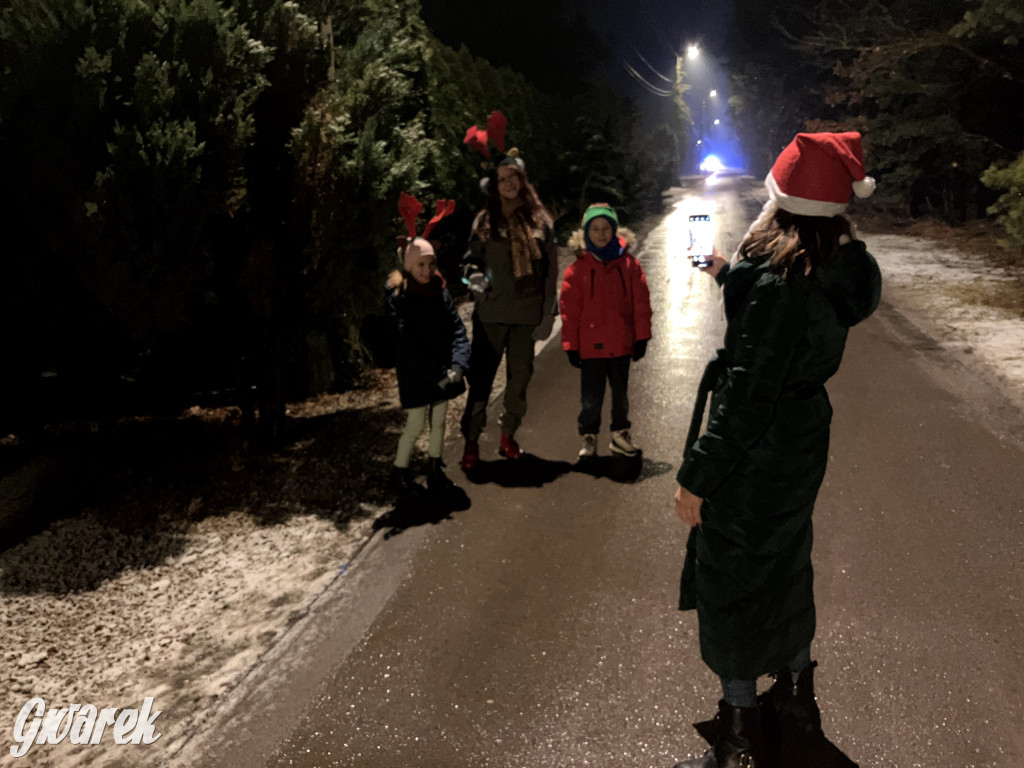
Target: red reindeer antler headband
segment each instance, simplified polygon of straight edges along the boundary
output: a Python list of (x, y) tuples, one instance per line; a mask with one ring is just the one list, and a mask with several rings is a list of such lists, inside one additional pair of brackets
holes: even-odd
[(464, 139), (464, 143), (477, 150), (487, 159), (491, 159), (491, 153), (487, 142), (492, 140), (499, 152), (505, 154), (505, 145), (507, 120), (501, 112), (493, 111), (489, 117), (485, 129), (481, 129), (475, 125), (471, 126), (467, 131)]
[[(399, 211), (406, 224), (410, 240), (416, 238), (416, 220), (424, 205), (414, 197), (403, 191), (400, 194), (398, 206)], [(421, 236), (426, 239), (437, 223), (455, 211), (455, 200), (438, 199), (436, 203), (436, 211), (434, 216), (430, 219)]]

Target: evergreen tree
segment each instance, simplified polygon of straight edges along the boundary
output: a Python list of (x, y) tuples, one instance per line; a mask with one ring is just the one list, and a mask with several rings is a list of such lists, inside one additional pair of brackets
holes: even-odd
[(16, 192), (2, 214), (5, 231), (18, 233), (29, 248), (5, 249), (0, 281), (10, 293), (3, 307), (19, 321), (5, 323), (5, 330), (29, 327), (16, 343), (11, 369), (27, 385), (41, 369), (50, 368), (79, 384), (102, 377), (102, 393), (145, 352), (165, 345), (194, 325), (210, 303), (211, 232), (237, 211), (245, 195), (242, 156), (254, 128), (248, 110), (265, 83), (261, 71), (267, 51), (251, 39), (234, 12), (211, 0), (166, 0), (151, 7), (126, 0), (13, 0), (0, 16), (0, 53), (6, 69), (0, 84), (0, 162)]
[(1001, 108), (1016, 109), (1016, 118), (999, 122), (1007, 131), (999, 140), (1009, 150), (1018, 149), (1017, 158), (1008, 162), (1005, 158), (998, 160), (981, 175), (981, 182), (1002, 195), (987, 209), (990, 214), (996, 214), (1005, 227), (1011, 244), (1024, 248), (1024, 146), (1024, 137), (1020, 128), (1024, 114), (1021, 109), (1022, 87), (1024, 80), (1024, 59), (1021, 55), (1021, 35), (1024, 31), (1024, 9), (1018, 3), (1005, 0), (983, 0), (977, 8), (966, 12), (962, 21), (950, 30), (955, 38), (971, 41), (972, 47), (983, 52), (986, 57), (986, 69), (992, 73), (990, 97), (998, 98)]

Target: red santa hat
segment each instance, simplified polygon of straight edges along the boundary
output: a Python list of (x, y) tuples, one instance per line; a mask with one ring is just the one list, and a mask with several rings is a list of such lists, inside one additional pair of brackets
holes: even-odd
[(798, 215), (830, 217), (844, 212), (848, 206), (851, 190), (860, 198), (871, 196), (875, 188), (875, 180), (865, 174), (861, 137), (860, 133), (851, 131), (840, 133), (799, 133), (778, 157), (765, 181), (770, 197), (779, 208)]
[[(861, 136), (858, 132), (836, 133), (799, 133), (779, 156), (765, 180), (769, 196), (760, 213), (747, 230), (747, 236), (766, 227), (779, 209), (799, 215), (829, 217), (841, 214), (847, 209), (851, 190), (859, 197), (866, 198), (874, 192), (876, 184), (874, 179), (865, 174)], [(731, 263), (736, 263), (740, 258), (740, 249), (736, 248)]]

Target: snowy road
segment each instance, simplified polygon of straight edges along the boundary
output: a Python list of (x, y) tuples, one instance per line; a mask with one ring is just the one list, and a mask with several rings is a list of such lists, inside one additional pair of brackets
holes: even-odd
[[(639, 477), (606, 459), (597, 478), (575, 468), (578, 378), (554, 342), (539, 355), (526, 423), (517, 435), (532, 458), (515, 469), (496, 459), (497, 432), (491, 427), (477, 483), (458, 478), (472, 505), (438, 526), (415, 528), (376, 542), (353, 567), (349, 590), (326, 601), (297, 640), (273, 659), (220, 721), (225, 727), (184, 752), (176, 765), (419, 768), (662, 767), (703, 750), (704, 742), (690, 725), (713, 714), (718, 683), (698, 657), (696, 616), (674, 610), (684, 533), (671, 508), (674, 479), (696, 382), (725, 329), (714, 283), (677, 257), (685, 213), (709, 205), (720, 223), (719, 247), (730, 250), (760, 205), (743, 182), (722, 189), (686, 192), (676, 210), (649, 236), (640, 255), (652, 289), (656, 336), (631, 381), (633, 433), (645, 452)], [(886, 301), (876, 315), (853, 331), (844, 365), (829, 387), (835, 410), (832, 459), (816, 512), (817, 680), (826, 733), (853, 761), (876, 768), (1013, 766), (1024, 760), (1024, 588), (1024, 487), (1021, 412)], [(606, 457), (607, 431), (598, 443)]]

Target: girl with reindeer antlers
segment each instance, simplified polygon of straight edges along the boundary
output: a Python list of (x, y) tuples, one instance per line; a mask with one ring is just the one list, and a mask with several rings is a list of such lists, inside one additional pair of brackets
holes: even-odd
[[(532, 376), (535, 335), (548, 335), (536, 329), (557, 314), (557, 251), (552, 220), (526, 176), (525, 164), (514, 147), (505, 153), (505, 117), (499, 112), (492, 112), (485, 130), (472, 126), (463, 141), (485, 156), (483, 166), (488, 174), (488, 202), (473, 223), (468, 251), (462, 261), (463, 277), (475, 301), (468, 400), (460, 425), (466, 441), (461, 467), (469, 472), (479, 461), (479, 438), (485, 426), (487, 405), (503, 353), (506, 358), (507, 380), (504, 393), (499, 454), (509, 459), (519, 459), (522, 451), (514, 436), (526, 412), (526, 390)], [(497, 156), (492, 156), (489, 141), (499, 150)]]
[(399, 253), (405, 269), (393, 272), (387, 282), (386, 299), (387, 313), (397, 349), (397, 372), (400, 402), (407, 415), (406, 427), (399, 441), (390, 480), (392, 489), (400, 492), (419, 489), (410, 467), (411, 455), (416, 441), (429, 419), (429, 434), (427, 486), (430, 491), (446, 491), (454, 486), (444, 473), (441, 456), (448, 400), (465, 391), (463, 377), (469, 365), (469, 343), (464, 324), (456, 310), (443, 278), (438, 272), (434, 245), (427, 239), (435, 224), (454, 211), (454, 201), (438, 200), (434, 217), (430, 219), (421, 237), (416, 236), (416, 219), (423, 206), (417, 199), (403, 192), (400, 197), (399, 210), (407, 226), (408, 238), (399, 238)]

